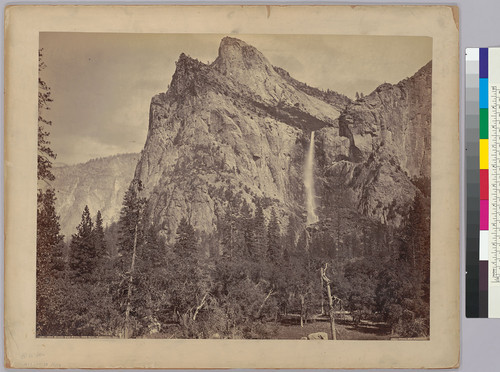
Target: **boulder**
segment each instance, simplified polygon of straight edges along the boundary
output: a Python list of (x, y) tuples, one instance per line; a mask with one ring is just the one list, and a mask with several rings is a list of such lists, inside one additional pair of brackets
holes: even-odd
[(328, 340), (328, 336), (326, 332), (315, 332), (317, 333), (312, 333), (308, 335), (307, 339), (310, 340)]

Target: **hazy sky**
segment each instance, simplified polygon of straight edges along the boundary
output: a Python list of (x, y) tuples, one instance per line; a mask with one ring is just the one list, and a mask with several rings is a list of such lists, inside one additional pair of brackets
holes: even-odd
[[(93, 158), (128, 152), (138, 152), (143, 148), (147, 133), (149, 105), (152, 96), (166, 90), (175, 69), (175, 62), (182, 52), (203, 62), (211, 62), (216, 58), (220, 41), (225, 35), (167, 34), (107, 34), (85, 33), (40, 33), (40, 47), (44, 49), (43, 59), (48, 67), (40, 74), (51, 88), (53, 101), (46, 117), (54, 122), (51, 131), (52, 147), (58, 155), (56, 162), (70, 164), (84, 162)], [(424, 37), (386, 37), (311, 35), (230, 35), (241, 39), (257, 48), (276, 66), (284, 68), (295, 78), (312, 86), (336, 91), (352, 98), (357, 91), (368, 94), (383, 82), (394, 83), (412, 75), (432, 58), (432, 39)]]

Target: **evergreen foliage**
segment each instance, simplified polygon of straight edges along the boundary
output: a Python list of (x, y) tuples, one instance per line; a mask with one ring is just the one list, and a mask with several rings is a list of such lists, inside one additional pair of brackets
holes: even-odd
[[(49, 132), (47, 127), (52, 125), (51, 121), (43, 117), (43, 112), (50, 109), (50, 104), (52, 101), (50, 88), (45, 81), (42, 80), (39, 75), (38, 82), (38, 155), (37, 170), (38, 180), (53, 181), (55, 178), (51, 171), (52, 167), (52, 161), (56, 159), (56, 155), (50, 147), (50, 141), (48, 140)], [(39, 61), (38, 68), (39, 74), (46, 66), (42, 59), (43, 57), (43, 51), (39, 49)]]
[[(64, 264), (62, 248), (63, 237), (60, 233), (59, 217), (55, 210), (55, 191), (49, 187), (45, 191), (39, 188), (37, 192), (36, 278), (36, 336), (58, 333), (59, 323), (58, 316), (62, 309), (62, 300), (64, 296), (62, 274), (64, 270)], [(56, 156), (50, 147), (50, 143), (48, 139), (49, 133), (46, 127), (52, 124), (42, 116), (43, 111), (49, 109), (49, 103), (53, 101), (50, 95), (50, 88), (39, 76), (38, 83), (39, 88), (38, 97), (38, 144), (37, 167), (37, 177), (39, 181), (47, 183), (54, 180), (54, 176), (51, 171), (52, 163)], [(39, 50), (39, 74), (45, 66), (42, 60), (42, 51)]]
[(134, 240), (136, 246), (141, 244), (142, 242), (144, 230), (143, 221), (143, 215), (146, 205), (146, 199), (140, 196), (143, 187), (139, 180), (133, 180), (124, 196), (123, 206), (120, 213), (119, 226), (119, 253), (121, 264), (128, 266), (132, 257), (134, 246)]
[(93, 274), (96, 264), (96, 249), (94, 235), (94, 229), (88, 206), (85, 206), (82, 215), (80, 224), (78, 225), (76, 234), (73, 234), (70, 246), (69, 262), (69, 266), (71, 273), (71, 278), (76, 281), (89, 281), (93, 280)]
[(96, 255), (96, 258), (99, 260), (103, 259), (107, 254), (107, 248), (106, 244), (103, 224), (103, 220), (100, 211), (98, 211), (96, 216), (95, 225), (93, 232), (94, 243)]
[[(391, 228), (367, 219), (360, 222), (358, 229), (339, 233), (336, 218), (331, 224), (300, 231), (301, 222), (292, 216), (288, 218), (288, 225), (282, 229), (274, 204), (255, 198), (255, 214), (249, 203), (237, 193), (226, 192), (227, 202), (217, 222), (217, 234), (211, 237), (200, 234), (185, 216), (177, 226), (174, 242), (170, 244), (151, 226), (145, 224), (148, 207), (140, 181), (134, 180), (125, 196), (119, 222), (104, 229), (99, 211), (93, 225), (88, 208), (84, 209), (80, 223), (70, 245), (68, 276), (57, 249), (50, 252), (51, 264), (40, 262), (39, 271), (47, 267), (52, 271), (51, 294), (55, 300), (46, 302), (45, 318), (37, 315), (37, 330), (40, 334), (93, 336), (148, 337), (156, 333), (162, 337), (195, 338), (225, 337), (230, 338), (274, 338), (277, 326), (296, 318), (296, 327), (305, 326), (316, 318), (330, 314), (326, 286), (320, 274), (322, 268), (327, 267), (333, 301), (333, 313), (355, 328), (369, 322), (387, 325), (387, 336), (420, 337), (429, 335), (429, 257), (430, 227), (428, 216), (429, 196), (423, 192), (418, 192), (401, 228)], [(55, 229), (38, 241), (53, 247), (61, 238)], [(58, 220), (50, 206), (38, 220)], [(335, 214), (341, 219), (350, 213), (342, 210)], [(58, 316), (47, 319), (48, 311)], [(420, 185), (425, 188), (426, 180), (419, 180)], [(348, 226), (351, 222), (344, 220), (342, 224)], [(214, 246), (208, 249), (202, 244)]]
[(267, 242), (268, 246), (267, 250), (270, 261), (275, 263), (280, 261), (282, 259), (282, 255), (281, 238), (280, 229), (278, 221), (274, 207), (271, 212), (270, 220), (268, 226)]
[(64, 265), (62, 247), (63, 236), (59, 234), (59, 218), (56, 214), (55, 209), (55, 193), (51, 188), (46, 191), (38, 190), (37, 199), (37, 218), (36, 265), (36, 333), (38, 336), (57, 332), (58, 324), (57, 316), (61, 309), (61, 301), (64, 296), (60, 289), (64, 269)]
[(55, 208), (55, 193), (53, 189), (49, 189), (46, 191), (38, 190), (37, 197), (37, 276), (45, 276), (54, 275), (55, 272), (61, 272), (64, 268), (62, 245), (63, 237), (60, 233), (59, 217), (56, 213)]
[(267, 255), (267, 227), (265, 218), (262, 206), (260, 202), (258, 202), (256, 208), (255, 215), (253, 223), (253, 238), (252, 255), (257, 261), (261, 261), (265, 259)]

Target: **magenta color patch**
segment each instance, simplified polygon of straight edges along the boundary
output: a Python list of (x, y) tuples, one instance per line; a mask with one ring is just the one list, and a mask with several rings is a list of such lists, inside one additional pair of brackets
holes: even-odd
[(489, 201), (487, 200), (480, 200), (480, 230), (488, 230), (489, 212)]

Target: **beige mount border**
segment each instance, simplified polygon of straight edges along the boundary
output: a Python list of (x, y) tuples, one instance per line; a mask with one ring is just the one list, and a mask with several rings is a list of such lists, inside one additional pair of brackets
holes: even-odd
[[(458, 93), (459, 89), (458, 46), (458, 8), (446, 6), (120, 6), (28, 6), (8, 6), (5, 15), (5, 204), (5, 354), (7, 367), (22, 368), (386, 368), (450, 368), (458, 366), (459, 358), (459, 184)], [(433, 38), (432, 184), (431, 227), (431, 341), (321, 341), (181, 340), (35, 339), (35, 280), (36, 176), (38, 37), (40, 31), (94, 32), (261, 34), (316, 34), (429, 36)]]

